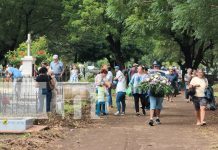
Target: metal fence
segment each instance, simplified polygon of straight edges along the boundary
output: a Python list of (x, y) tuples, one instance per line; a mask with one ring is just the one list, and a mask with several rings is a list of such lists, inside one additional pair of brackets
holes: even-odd
[[(47, 117), (46, 108), (46, 96), (43, 97), (43, 100), (39, 98), (40, 90), (35, 87), (36, 83), (34, 78), (22, 78), (22, 80), (17, 80), (11, 81), (6, 78), (2, 77), (0, 80), (0, 117), (14, 117), (18, 118), (22, 117), (43, 118)], [(84, 82), (73, 83), (61, 82), (57, 82), (57, 90), (54, 90), (53, 96), (51, 104), (51, 109), (54, 105), (55, 112), (63, 116), (64, 116), (64, 101), (68, 101), (72, 104), (74, 112), (74, 118), (79, 120), (82, 116), (82, 106), (83, 102), (91, 104), (92, 110), (89, 114), (95, 117), (95, 102), (96, 98), (95, 87), (94, 83)], [(43, 110), (39, 112), (39, 106), (43, 104)], [(46, 86), (46, 83), (43, 84)]]
[[(0, 117), (32, 117), (36, 118), (45, 117), (47, 116), (46, 109), (46, 99), (45, 95), (41, 101), (40, 103), (39, 101), (39, 89), (35, 87), (36, 83), (34, 79), (35, 78), (27, 78), (17, 79), (12, 81), (7, 79), (8, 78), (0, 78)], [(61, 83), (57, 85), (57, 90), (54, 103), (57, 104), (57, 112), (63, 115), (64, 110), (63, 105), (64, 101), (63, 96), (63, 86)], [(44, 104), (43, 110), (39, 112), (39, 103)]]

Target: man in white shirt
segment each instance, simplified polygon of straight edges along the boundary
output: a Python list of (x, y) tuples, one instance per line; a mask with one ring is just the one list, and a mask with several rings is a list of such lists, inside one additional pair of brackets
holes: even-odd
[[(116, 82), (117, 80), (116, 95), (117, 93), (116, 98), (117, 109), (118, 111), (113, 115), (125, 115), (125, 109), (126, 105), (125, 101), (126, 89), (126, 80), (124, 74), (120, 71), (119, 66), (115, 66), (116, 76), (114, 79)], [(122, 105), (122, 113), (121, 110), (121, 103)]]
[[(113, 88), (110, 87), (108, 88), (107, 89), (107, 100), (109, 107), (113, 108), (112, 100), (111, 89)], [(108, 67), (108, 69), (107, 67), (108, 73), (106, 77), (108, 81), (112, 84), (113, 80), (113, 75), (111, 71), (111, 67)]]

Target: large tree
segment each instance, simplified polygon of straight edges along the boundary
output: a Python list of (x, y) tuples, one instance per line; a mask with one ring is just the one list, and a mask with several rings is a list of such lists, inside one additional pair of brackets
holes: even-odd
[[(124, 22), (128, 14), (128, 9), (125, 9), (126, 5), (125, 0), (121, 0), (117, 1), (109, 0), (64, 0), (65, 10), (64, 17), (69, 20), (67, 27), (68, 32), (69, 30), (69, 40), (74, 48), (75, 48), (74, 53), (79, 54), (79, 57), (82, 58), (87, 54), (90, 59), (90, 53), (92, 53), (91, 58), (102, 58), (101, 54), (108, 59), (111, 63), (114, 62), (119, 65), (123, 67), (125, 62), (129, 60), (131, 56), (137, 59), (143, 54), (142, 49), (139, 49), (133, 42), (129, 42), (129, 36), (126, 31)], [(117, 11), (118, 16), (113, 16), (113, 11)], [(87, 45), (83, 49), (78, 45)]]
[(64, 22), (62, 19), (63, 8), (60, 0), (2, 0), (0, 3), (0, 60), (4, 60), (4, 55), (10, 50), (17, 49), (18, 45), (27, 39), (27, 34), (31, 32), (33, 37), (37, 37), (45, 35), (49, 38), (54, 40), (58, 38), (60, 34), (64, 32), (63, 28)]
[[(204, 0), (200, 1), (196, 0), (184, 0), (180, 1), (176, 0), (164, 0), (148, 1), (134, 0), (136, 1), (129, 0), (131, 8), (131, 14), (126, 20), (126, 27), (134, 33), (138, 31), (146, 36), (153, 32), (152, 36), (155, 38), (163, 37), (168, 39), (173, 40), (179, 45), (180, 49), (184, 56), (185, 63), (183, 65), (188, 68), (188, 67), (197, 68), (202, 61), (206, 52), (212, 50), (217, 39), (217, 27), (218, 23), (217, 6), (217, 2), (210, 0)], [(182, 60), (178, 61), (182, 66)]]

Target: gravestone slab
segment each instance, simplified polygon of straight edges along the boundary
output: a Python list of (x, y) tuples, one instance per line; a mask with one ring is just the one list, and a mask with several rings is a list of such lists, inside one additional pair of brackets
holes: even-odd
[(33, 123), (34, 119), (32, 118), (10, 118), (6, 119), (4, 118), (0, 118), (0, 132), (23, 132), (28, 129), (32, 127), (33, 125)]

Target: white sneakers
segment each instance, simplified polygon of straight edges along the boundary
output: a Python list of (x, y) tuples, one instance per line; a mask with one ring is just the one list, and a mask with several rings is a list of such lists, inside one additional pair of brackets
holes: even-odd
[(117, 112), (113, 114), (116, 116), (120, 115), (120, 112), (118, 110)]
[(120, 116), (118, 115), (124, 116), (125, 114), (125, 112), (120, 113), (118, 110), (117, 112), (113, 114), (116, 116)]

